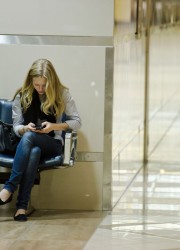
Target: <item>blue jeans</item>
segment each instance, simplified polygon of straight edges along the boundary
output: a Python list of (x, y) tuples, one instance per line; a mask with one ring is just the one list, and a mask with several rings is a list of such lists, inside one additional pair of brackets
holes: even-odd
[(38, 166), (40, 159), (45, 157), (52, 156), (60, 155), (62, 152), (62, 145), (61, 141), (47, 135), (34, 132), (26, 132), (21, 139), (17, 147), (16, 153), (14, 158), (14, 162), (12, 168), (12, 172), (9, 180), (5, 183), (4, 188), (13, 193), (15, 192), (19, 184), (19, 190), (16, 205), (17, 209), (27, 209), (28, 204), (30, 197), (31, 190), (33, 186), (37, 171)]

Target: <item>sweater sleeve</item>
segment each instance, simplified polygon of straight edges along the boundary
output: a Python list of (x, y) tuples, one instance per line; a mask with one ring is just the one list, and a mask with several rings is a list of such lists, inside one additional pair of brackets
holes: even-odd
[(67, 116), (68, 116), (68, 120), (66, 122), (70, 128), (76, 131), (81, 128), (81, 119), (77, 110), (77, 108), (75, 102), (68, 89), (65, 89), (63, 95), (64, 102), (65, 106), (65, 110), (64, 111)]
[(20, 129), (24, 127), (23, 123), (23, 119), (22, 110), (20, 99), (20, 95), (17, 95), (14, 100), (13, 103), (12, 107), (12, 111), (13, 127), (14, 131), (18, 137), (22, 137), (21, 136), (18, 131)]

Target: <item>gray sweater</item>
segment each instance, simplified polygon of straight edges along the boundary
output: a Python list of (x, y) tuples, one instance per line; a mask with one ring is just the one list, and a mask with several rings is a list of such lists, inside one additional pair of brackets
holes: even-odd
[[(64, 113), (68, 116), (68, 120), (65, 122), (68, 124), (69, 128), (75, 131), (77, 131), (81, 126), (81, 119), (77, 110), (75, 102), (68, 89), (65, 89), (63, 93), (63, 101), (64, 99), (65, 108)], [(20, 99), (20, 95), (18, 94), (14, 100), (12, 108), (12, 112), (13, 126), (15, 132), (18, 137), (21, 137), (18, 131), (20, 129), (24, 126), (23, 123), (23, 117), (21, 104)], [(55, 139), (60, 139), (61, 141), (61, 135), (62, 131), (54, 131), (55, 133)], [(63, 117), (58, 117), (56, 121), (56, 123), (61, 123), (61, 118)]]

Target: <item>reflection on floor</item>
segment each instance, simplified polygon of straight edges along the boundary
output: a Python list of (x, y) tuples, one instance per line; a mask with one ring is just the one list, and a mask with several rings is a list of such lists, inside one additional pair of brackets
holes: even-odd
[(107, 215), (88, 243), (85, 248), (87, 250), (97, 249), (98, 250), (110, 249), (114, 250), (118, 249), (129, 250), (180, 250), (180, 172), (176, 165), (151, 163), (147, 166), (152, 170), (144, 176), (142, 172), (137, 177), (132, 186), (131, 186), (126, 194), (117, 205), (112, 212)]
[(87, 250), (120, 250), (118, 249), (127, 250), (180, 250), (180, 164), (178, 164), (180, 155), (179, 138), (180, 119), (176, 119), (176, 121), (151, 156), (151, 160), (146, 167), (144, 171), (142, 170), (136, 177), (133, 183), (126, 192), (124, 196), (120, 200), (112, 211), (106, 216), (89, 241), (84, 249)]

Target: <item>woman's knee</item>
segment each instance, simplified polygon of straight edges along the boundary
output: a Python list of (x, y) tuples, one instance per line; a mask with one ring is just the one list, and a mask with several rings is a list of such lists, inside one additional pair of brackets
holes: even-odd
[(25, 143), (29, 143), (33, 145), (34, 145), (34, 141), (36, 136), (36, 133), (29, 131), (27, 132), (23, 135), (23, 136), (21, 140), (23, 144)]
[(37, 145), (35, 148), (34, 146), (31, 150), (31, 156), (35, 156), (36, 158), (40, 158), (41, 154), (41, 150)]

